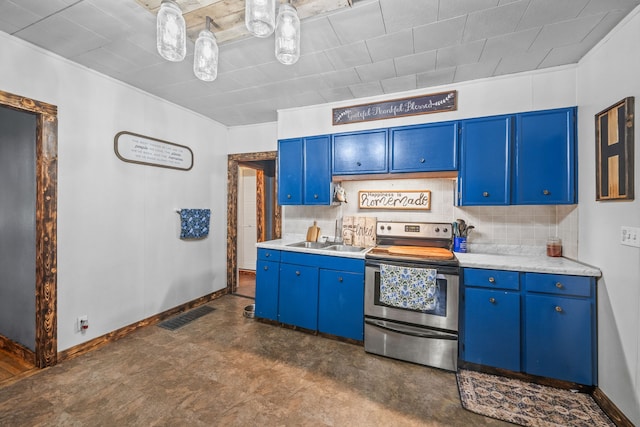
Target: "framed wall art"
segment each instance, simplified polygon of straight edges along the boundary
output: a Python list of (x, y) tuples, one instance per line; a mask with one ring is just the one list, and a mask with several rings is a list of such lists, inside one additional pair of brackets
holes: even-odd
[(596, 139), (596, 201), (617, 200), (634, 200), (634, 97), (628, 97), (598, 113), (595, 117)]

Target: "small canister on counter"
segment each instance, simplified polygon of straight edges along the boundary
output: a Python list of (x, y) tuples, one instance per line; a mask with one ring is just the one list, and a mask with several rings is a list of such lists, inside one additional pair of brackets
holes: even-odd
[(547, 239), (546, 252), (547, 256), (552, 257), (561, 257), (562, 255), (562, 242), (560, 238), (555, 237)]

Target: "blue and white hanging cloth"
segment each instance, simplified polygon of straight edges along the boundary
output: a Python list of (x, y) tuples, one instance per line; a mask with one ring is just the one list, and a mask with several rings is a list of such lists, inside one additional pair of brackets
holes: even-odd
[(209, 229), (211, 213), (210, 209), (180, 209), (179, 212), (181, 219), (181, 228), (180, 239), (201, 239), (207, 237), (209, 232)]

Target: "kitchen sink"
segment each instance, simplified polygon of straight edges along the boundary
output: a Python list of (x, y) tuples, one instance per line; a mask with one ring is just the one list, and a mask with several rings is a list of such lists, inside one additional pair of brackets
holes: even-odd
[(367, 249), (364, 247), (355, 246), (343, 245), (332, 245), (324, 248), (322, 249), (330, 250), (334, 250), (340, 252), (361, 252)]
[(301, 241), (303, 242), (299, 242), (286, 245), (286, 246), (293, 247), (303, 248), (320, 249), (325, 249), (329, 246), (333, 244), (332, 243), (320, 242), (315, 242)]

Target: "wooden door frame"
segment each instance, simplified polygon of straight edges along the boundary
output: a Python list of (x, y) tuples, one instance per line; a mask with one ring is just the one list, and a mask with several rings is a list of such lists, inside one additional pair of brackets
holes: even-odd
[[(227, 201), (228, 208), (227, 215), (227, 292), (232, 293), (236, 291), (237, 287), (237, 242), (238, 226), (237, 222), (238, 206), (238, 170), (241, 162), (256, 162), (277, 159), (277, 151), (266, 152), (234, 154), (228, 155), (228, 178)], [(274, 204), (274, 238), (280, 238), (281, 234), (281, 208), (279, 204)], [(257, 197), (263, 201), (257, 201), (258, 208), (264, 204), (264, 185), (258, 182), (258, 193)], [(260, 225), (258, 233), (263, 232)]]
[(56, 365), (57, 361), (57, 189), (58, 129), (57, 106), (2, 91), (0, 91), (0, 105), (36, 115), (36, 210), (35, 214), (36, 232), (36, 281), (35, 285), (36, 303), (36, 334), (35, 353), (19, 345), (8, 345), (6, 341), (2, 343), (9, 346), (8, 350), (18, 354), (23, 358), (30, 361), (40, 368)]

